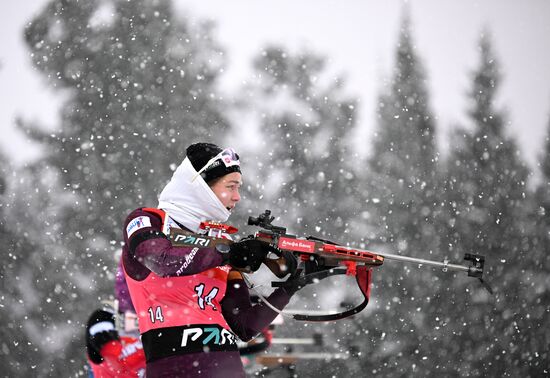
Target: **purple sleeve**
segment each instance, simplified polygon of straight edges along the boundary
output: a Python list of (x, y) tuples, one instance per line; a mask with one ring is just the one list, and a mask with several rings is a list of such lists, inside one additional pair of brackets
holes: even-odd
[[(173, 246), (171, 242), (162, 231), (162, 221), (158, 216), (138, 209), (129, 215), (125, 223), (124, 235), (130, 258), (144, 266), (151, 271), (162, 277), (189, 275), (196, 274), (206, 270), (223, 264), (223, 256), (213, 248), (208, 248)], [(134, 225), (137, 223), (141, 226), (131, 228), (130, 224)]]
[(121, 259), (117, 268), (115, 280), (115, 297), (118, 301), (118, 311), (122, 313), (129, 311), (136, 313), (130, 296), (129, 291), (123, 271), (122, 266), (122, 259)]
[[(222, 307), (222, 312), (226, 321), (233, 331), (241, 340), (246, 341), (254, 337), (270, 324), (278, 314), (263, 302), (253, 305), (250, 300), (249, 292), (244, 280), (238, 279), (228, 281), (226, 293), (221, 303)], [(268, 302), (281, 311), (288, 303), (291, 296), (282, 288), (277, 288), (270, 296), (266, 298)]]

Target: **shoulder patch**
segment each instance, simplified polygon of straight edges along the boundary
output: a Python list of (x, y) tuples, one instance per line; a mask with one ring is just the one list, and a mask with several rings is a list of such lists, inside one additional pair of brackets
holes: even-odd
[(128, 238), (135, 232), (140, 229), (148, 227), (151, 227), (151, 221), (149, 217), (147, 216), (140, 216), (131, 220), (128, 224), (126, 228), (127, 236)]

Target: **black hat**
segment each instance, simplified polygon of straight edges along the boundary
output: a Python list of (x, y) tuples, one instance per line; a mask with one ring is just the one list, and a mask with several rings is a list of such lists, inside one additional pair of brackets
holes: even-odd
[[(227, 174), (235, 172), (241, 172), (240, 167), (239, 156), (231, 149), (222, 149), (217, 145), (210, 143), (197, 143), (189, 146), (186, 151), (186, 154), (196, 171), (199, 172), (207, 184), (211, 183), (214, 180)], [(214, 157), (218, 157), (215, 160), (211, 161)]]

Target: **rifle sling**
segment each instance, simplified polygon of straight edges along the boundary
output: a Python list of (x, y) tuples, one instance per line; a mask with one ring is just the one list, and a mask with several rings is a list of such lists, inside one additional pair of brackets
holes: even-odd
[[(351, 309), (338, 313), (334, 314), (314, 315), (297, 313), (292, 315), (295, 320), (306, 321), (318, 321), (318, 322), (339, 320), (356, 314), (363, 310), (368, 305), (370, 287), (366, 284), (369, 273), (370, 274), (368, 266), (358, 266), (356, 278), (358, 285), (364, 298), (362, 303)], [(343, 275), (347, 273), (347, 269), (343, 268), (332, 268), (307, 274), (299, 278), (302, 288), (310, 284), (319, 282), (321, 280), (331, 276), (339, 275)], [(271, 286), (278, 287), (283, 286), (284, 288), (286, 282), (273, 282)]]

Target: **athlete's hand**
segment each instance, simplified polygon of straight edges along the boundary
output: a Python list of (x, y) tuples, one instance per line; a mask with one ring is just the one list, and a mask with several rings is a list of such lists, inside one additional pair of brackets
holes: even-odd
[(272, 249), (267, 243), (249, 237), (237, 242), (233, 243), (230, 248), (229, 255), (229, 264), (235, 268), (253, 271), (258, 270), (264, 260), (265, 260), (267, 255)]
[(275, 258), (269, 258), (269, 257), (264, 260), (264, 264), (268, 267), (275, 276), (279, 278), (284, 278), (290, 274), (291, 277), (295, 275), (298, 265), (298, 260), (292, 252), (283, 250), (279, 250), (274, 253), (278, 256)]
[(119, 339), (117, 330), (112, 329), (111, 330), (107, 330), (99, 332), (96, 333), (91, 336), (90, 340), (94, 348), (98, 353), (104, 345), (110, 342), (115, 341)]
[(281, 256), (280, 260), (282, 261), (282, 265), (281, 263), (279, 264), (282, 272), (286, 274), (290, 274), (290, 276), (293, 276), (296, 272), (298, 265), (298, 261), (296, 257), (292, 252), (286, 251), (281, 251)]

